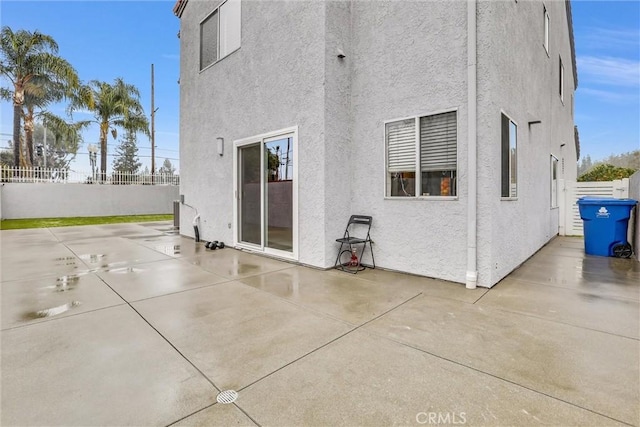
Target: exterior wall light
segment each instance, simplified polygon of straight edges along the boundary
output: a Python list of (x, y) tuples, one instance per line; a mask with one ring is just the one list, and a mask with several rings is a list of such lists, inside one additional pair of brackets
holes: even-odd
[(224, 138), (220, 137), (217, 137), (217, 152), (219, 156), (223, 156), (224, 152)]

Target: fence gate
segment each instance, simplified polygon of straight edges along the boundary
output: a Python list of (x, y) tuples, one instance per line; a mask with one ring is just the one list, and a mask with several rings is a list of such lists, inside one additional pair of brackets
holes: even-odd
[(580, 217), (577, 201), (580, 198), (585, 196), (623, 198), (629, 198), (629, 178), (624, 179), (604, 182), (581, 182), (565, 181), (560, 183), (560, 193), (564, 200), (559, 203), (561, 209), (560, 213), (560, 227), (559, 234), (564, 235), (583, 236), (583, 223)]

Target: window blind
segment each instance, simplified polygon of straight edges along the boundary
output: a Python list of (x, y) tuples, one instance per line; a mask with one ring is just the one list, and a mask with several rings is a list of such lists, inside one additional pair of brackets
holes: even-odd
[(416, 156), (415, 119), (409, 119), (386, 124), (386, 131), (388, 162), (388, 171), (392, 172), (415, 171), (416, 165), (415, 160)]
[(456, 111), (420, 118), (420, 135), (421, 171), (425, 172), (430, 171), (439, 171), (456, 170), (457, 160), (457, 128)]
[(220, 7), (220, 53), (219, 57), (222, 58), (240, 47), (241, 43), (241, 4), (240, 0), (229, 0)]

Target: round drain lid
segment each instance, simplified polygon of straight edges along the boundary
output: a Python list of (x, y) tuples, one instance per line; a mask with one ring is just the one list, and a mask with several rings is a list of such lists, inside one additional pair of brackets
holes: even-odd
[(218, 394), (216, 399), (218, 403), (224, 404), (228, 404), (232, 403), (237, 399), (238, 395), (237, 391), (231, 390), (225, 390)]

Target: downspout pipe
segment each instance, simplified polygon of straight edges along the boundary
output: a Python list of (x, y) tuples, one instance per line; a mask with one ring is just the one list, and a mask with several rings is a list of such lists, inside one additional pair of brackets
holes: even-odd
[(466, 289), (476, 289), (478, 275), (477, 262), (477, 13), (477, 0), (467, 0), (467, 33), (468, 37), (467, 46), (467, 80), (468, 142), (468, 168), (467, 175), (468, 179), (467, 234), (467, 260)]

